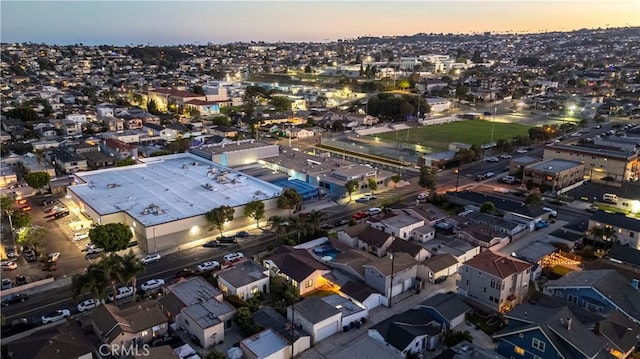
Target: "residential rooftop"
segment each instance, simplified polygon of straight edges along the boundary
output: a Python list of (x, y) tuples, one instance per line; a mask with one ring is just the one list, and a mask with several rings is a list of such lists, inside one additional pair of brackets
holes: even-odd
[(582, 163), (575, 161), (571, 161), (559, 159), (552, 159), (550, 160), (544, 161), (534, 164), (527, 166), (527, 168), (545, 172), (551, 172), (556, 173), (580, 166)]

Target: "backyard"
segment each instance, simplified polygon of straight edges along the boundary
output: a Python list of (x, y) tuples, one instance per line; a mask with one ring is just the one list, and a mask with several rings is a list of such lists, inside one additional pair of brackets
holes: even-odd
[(448, 145), (452, 142), (458, 142), (481, 145), (490, 142), (491, 138), (492, 127), (495, 126), (493, 133), (493, 142), (502, 139), (509, 139), (518, 136), (528, 137), (528, 132), (529, 126), (518, 124), (494, 122), (478, 120), (468, 120), (439, 125), (428, 126), (413, 128), (406, 130), (396, 131), (379, 134), (373, 136), (391, 142), (406, 142), (431, 147), (434, 152), (444, 151), (448, 150)]

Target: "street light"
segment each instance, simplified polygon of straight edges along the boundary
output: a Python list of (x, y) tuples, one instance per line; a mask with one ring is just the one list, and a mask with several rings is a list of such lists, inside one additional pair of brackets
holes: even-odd
[(389, 294), (389, 308), (393, 307), (392, 306), (393, 289), (394, 269), (394, 261), (395, 257), (393, 253), (389, 253), (389, 256), (391, 260), (391, 280)]

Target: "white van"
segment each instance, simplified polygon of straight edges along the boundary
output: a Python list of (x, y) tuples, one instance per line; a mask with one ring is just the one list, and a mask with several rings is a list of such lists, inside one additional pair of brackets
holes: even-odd
[(382, 213), (382, 209), (374, 207), (373, 208), (369, 208), (367, 211), (367, 214), (370, 216), (376, 215)]
[(606, 194), (603, 194), (603, 201), (610, 203), (617, 204), (618, 200), (618, 199), (617, 195), (608, 193), (604, 193)]

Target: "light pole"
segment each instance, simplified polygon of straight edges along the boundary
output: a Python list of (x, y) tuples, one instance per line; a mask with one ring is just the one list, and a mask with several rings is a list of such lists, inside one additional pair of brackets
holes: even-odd
[(389, 254), (391, 261), (391, 280), (389, 294), (389, 308), (393, 307), (392, 306), (393, 289), (394, 271), (394, 261), (395, 257), (393, 253), (389, 253)]
[(498, 106), (494, 107), (494, 111), (492, 125), (490, 141), (489, 146), (489, 153), (492, 154), (493, 142), (494, 133), (495, 123), (496, 117), (497, 107)]

